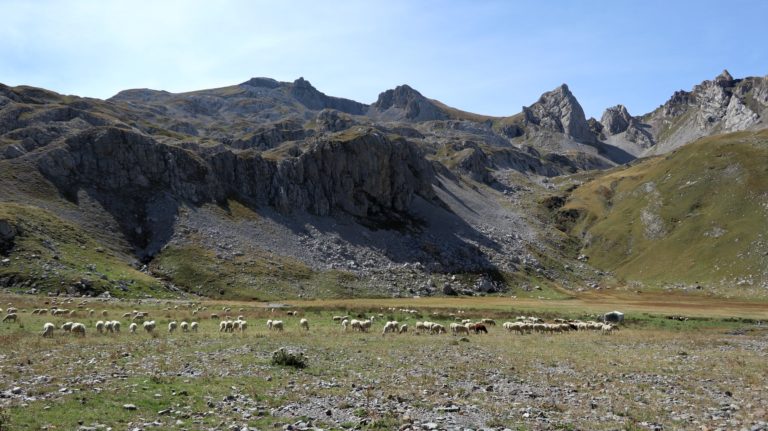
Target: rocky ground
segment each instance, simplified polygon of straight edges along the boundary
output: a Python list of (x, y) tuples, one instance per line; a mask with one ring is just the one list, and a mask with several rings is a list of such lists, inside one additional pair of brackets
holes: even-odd
[[(299, 316), (289, 317), (282, 312), (248, 307), (242, 311), (252, 326), (243, 334), (220, 334), (216, 321), (202, 320), (200, 334), (168, 334), (162, 326), (170, 319), (190, 319), (189, 311), (159, 309), (155, 312), (162, 328), (154, 338), (146, 334), (101, 336), (90, 330), (84, 340), (58, 334), (52, 339), (40, 339), (35, 318), (25, 315), (22, 325), (4, 324), (0, 329), (0, 374), (3, 384), (0, 400), (4, 420), (21, 429), (60, 429), (63, 424), (74, 424), (82, 429), (382, 429), (727, 429), (766, 430), (768, 418), (764, 366), (768, 353), (768, 333), (762, 324), (715, 322), (704, 325), (683, 321), (637, 320), (611, 336), (594, 333), (510, 335), (497, 325), (488, 334), (463, 337), (408, 334), (382, 337), (380, 322), (367, 334), (342, 333), (326, 312), (299, 309)], [(282, 346), (305, 353), (309, 367), (299, 370), (270, 364), (271, 353)], [(287, 323), (285, 333), (269, 333), (263, 323), (276, 313)], [(298, 330), (297, 318), (306, 317), (313, 323), (309, 334)], [(410, 324), (416, 318), (383, 310)]]

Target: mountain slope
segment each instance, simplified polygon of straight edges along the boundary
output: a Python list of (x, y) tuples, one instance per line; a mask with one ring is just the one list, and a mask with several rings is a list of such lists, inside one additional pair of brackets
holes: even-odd
[(768, 216), (768, 131), (737, 133), (706, 138), (682, 147), (663, 157), (656, 157), (639, 162), (625, 169), (617, 169), (579, 187), (560, 211), (561, 219), (573, 221), (572, 232), (584, 240), (583, 252), (594, 266), (615, 272), (617, 277), (628, 282), (637, 281), (650, 285), (665, 285), (675, 283), (700, 284), (725, 291), (738, 284), (757, 293), (768, 287), (768, 239), (765, 232)]
[(768, 114), (768, 77), (750, 77), (743, 79), (734, 79), (726, 69), (713, 80), (707, 80), (696, 86), (690, 91), (678, 91), (668, 101), (652, 112), (639, 117), (631, 117), (622, 105), (606, 110), (601, 121), (603, 128), (603, 140), (636, 156), (663, 154), (702, 137), (743, 130), (758, 130), (766, 127), (765, 119)]

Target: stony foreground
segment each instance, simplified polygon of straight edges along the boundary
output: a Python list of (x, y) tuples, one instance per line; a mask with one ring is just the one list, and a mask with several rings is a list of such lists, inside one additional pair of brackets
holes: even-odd
[[(680, 321), (636, 315), (619, 332), (609, 336), (591, 332), (518, 335), (506, 333), (499, 325), (491, 328), (489, 334), (463, 338), (449, 335), (381, 335), (382, 321), (375, 321), (371, 333), (343, 333), (330, 316), (339, 312), (299, 309), (297, 317), (259, 307), (247, 307), (241, 312), (250, 324), (245, 333), (219, 334), (218, 321), (209, 319), (207, 311), (192, 317), (190, 310), (149, 309), (158, 324), (157, 334), (128, 334), (126, 319), (121, 334), (99, 335), (92, 328), (101, 317), (79, 317), (89, 328), (85, 339), (57, 332), (52, 339), (38, 335), (43, 322), (64, 319), (20, 313), (20, 322), (0, 325), (0, 429), (301, 429), (306, 428), (349, 429), (766, 429), (768, 330), (758, 322)], [(282, 346), (304, 351), (310, 365), (302, 370), (270, 364), (271, 353)], [(167, 333), (168, 320), (200, 320), (200, 333)], [(413, 324), (418, 317), (379, 309), (367, 315), (379, 314)], [(265, 321), (276, 316), (286, 323), (283, 333), (267, 331)], [(308, 334), (298, 329), (302, 316), (312, 323)], [(438, 316), (425, 312), (431, 320), (448, 322), (447, 312)], [(109, 315), (118, 319), (124, 310), (109, 308)]]

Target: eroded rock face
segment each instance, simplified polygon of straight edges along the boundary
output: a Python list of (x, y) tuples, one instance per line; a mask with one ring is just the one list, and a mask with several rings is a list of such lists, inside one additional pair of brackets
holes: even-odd
[(372, 129), (351, 138), (330, 138), (315, 141), (296, 157), (289, 156), (279, 160), (266, 159), (259, 153), (236, 153), (227, 149), (204, 154), (157, 142), (153, 139), (135, 132), (114, 128), (91, 130), (69, 138), (63, 146), (53, 149), (38, 161), (39, 170), (62, 190), (72, 196), (78, 188), (92, 189), (120, 196), (130, 195), (134, 199), (151, 196), (155, 191), (167, 191), (181, 200), (197, 204), (222, 201), (234, 197), (261, 205), (270, 205), (286, 213), (305, 210), (318, 215), (327, 215), (337, 209), (359, 217), (390, 211), (405, 212), (415, 193), (430, 200), (433, 196), (431, 186), (434, 175), (431, 166), (416, 147), (404, 140), (393, 141)]
[(336, 132), (347, 129), (355, 124), (355, 121), (349, 116), (335, 110), (330, 109), (326, 109), (319, 112), (316, 118), (317, 127), (321, 130), (325, 131)]
[(538, 126), (546, 130), (563, 133), (579, 141), (592, 142), (595, 138), (591, 132), (582, 108), (567, 86), (563, 84), (555, 90), (544, 93), (537, 102), (530, 106), (523, 108), (526, 123)]
[(623, 105), (617, 105), (607, 109), (601, 118), (601, 122), (604, 132), (609, 135), (614, 135), (626, 131), (633, 119), (626, 109)]

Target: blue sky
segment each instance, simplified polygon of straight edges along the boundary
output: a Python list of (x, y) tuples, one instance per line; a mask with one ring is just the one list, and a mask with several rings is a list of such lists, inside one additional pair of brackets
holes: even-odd
[(703, 80), (713, 78), (726, 67), (735, 77), (768, 75), (768, 36), (765, 31), (768, 1), (474, 1), (389, 0), (385, 1), (123, 1), (28, 1), (0, 0), (3, 22), (0, 26), (0, 82), (9, 85), (35, 85), (67, 94), (106, 98), (123, 89), (145, 87), (178, 92), (236, 84), (256, 75), (291, 81), (302, 75), (326, 94), (372, 103), (380, 92), (406, 82), (427, 96), (461, 109), (489, 115), (511, 115), (537, 100), (540, 94), (566, 82), (589, 115), (599, 117), (605, 108), (623, 102), (635, 116), (650, 111), (668, 99), (675, 90), (688, 89)]

